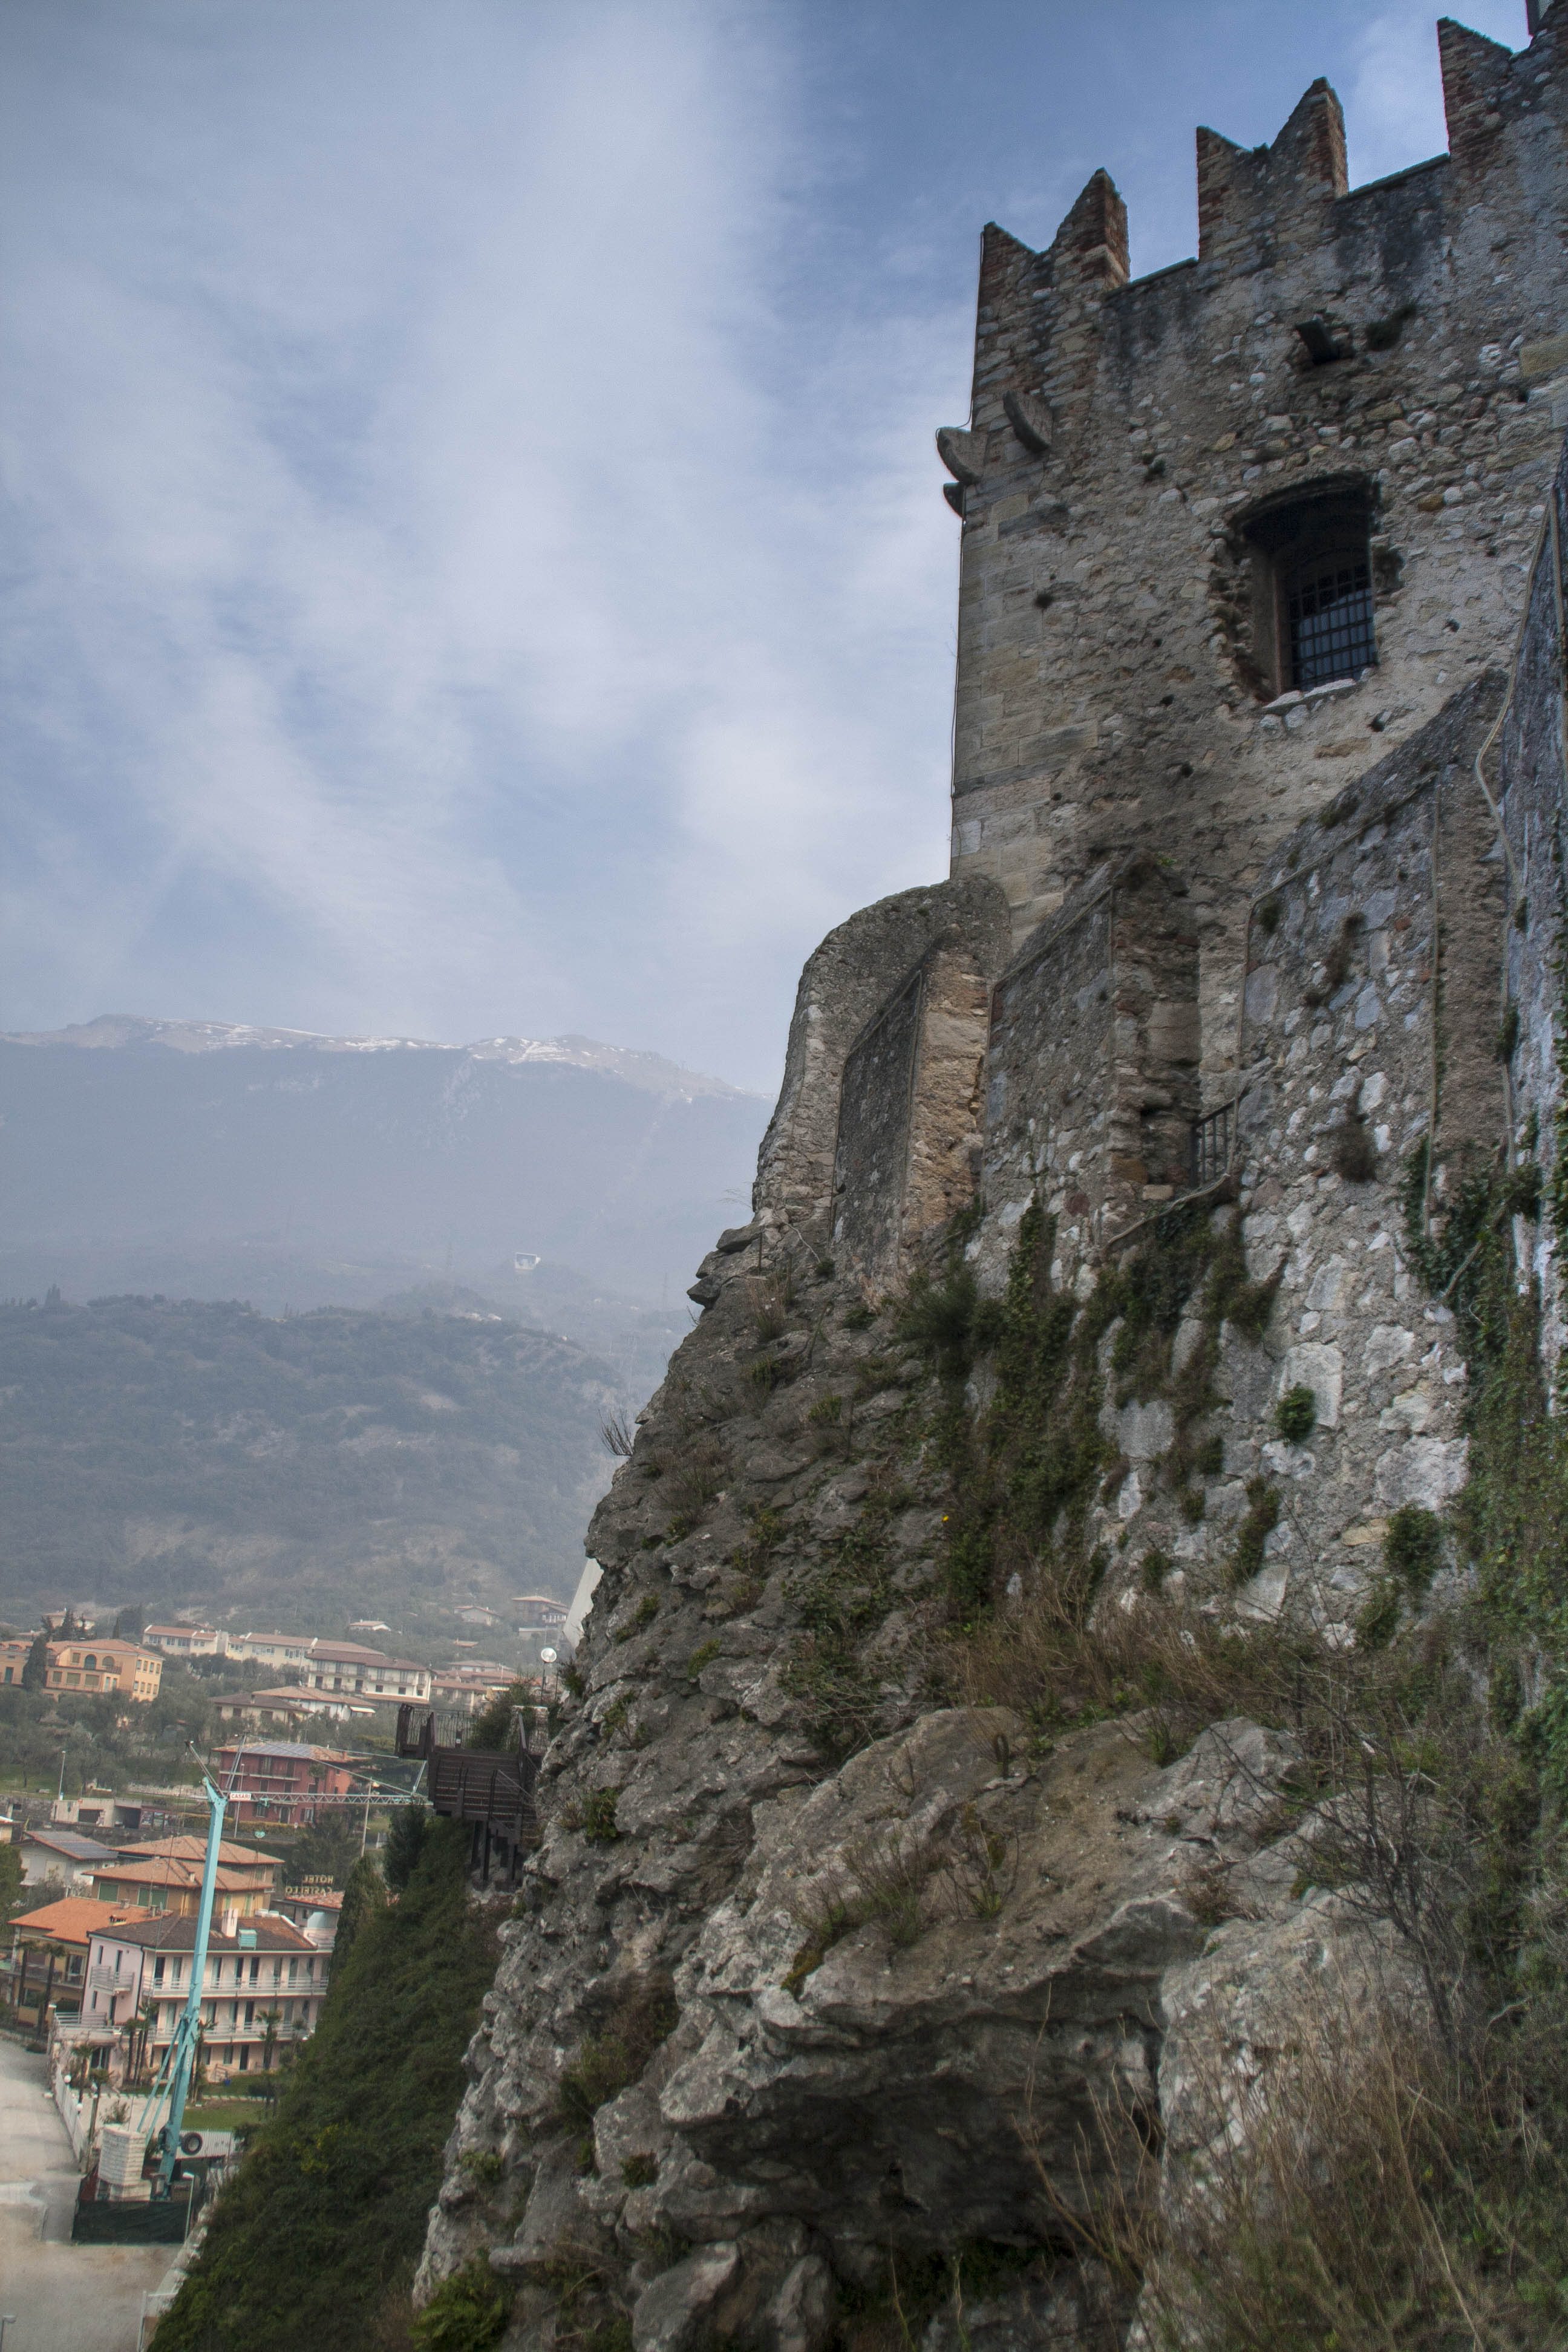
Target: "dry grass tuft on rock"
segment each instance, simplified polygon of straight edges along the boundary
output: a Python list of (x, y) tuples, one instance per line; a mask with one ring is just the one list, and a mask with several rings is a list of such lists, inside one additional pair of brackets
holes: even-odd
[[(1450, 2055), (1423, 2004), (1385, 1985), (1371, 2001), (1334, 1983), (1304, 1989), (1269, 2021), (1267, 2046), (1239, 2045), (1213, 2030), (1188, 2053), (1179, 2146), (1152, 2153), (1142, 2116), (1100, 2113), (1104, 2161), (1092, 2168), (1095, 2180), (1123, 2183), (1069, 2206), (1041, 2162), (1026, 2117), (1023, 2132), (1048, 2198), (1086, 2253), (1142, 2291), (1141, 2317), (1152, 2346), (1216, 2352), (1531, 2352), (1562, 2345), (1568, 2322), (1563, 2210), (1568, 2189), (1561, 2099), (1542, 2114), (1539, 2053), (1521, 2069), (1518, 2029), (1481, 2035), (1461, 2059)], [(1564, 2068), (1559, 2054), (1551, 2068), (1559, 2095)]]

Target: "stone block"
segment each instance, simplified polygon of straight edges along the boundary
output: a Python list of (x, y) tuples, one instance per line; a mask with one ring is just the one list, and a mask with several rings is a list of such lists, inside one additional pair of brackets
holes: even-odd
[(739, 2269), (741, 2258), (738, 2244), (721, 2242), (704, 2246), (653, 2280), (637, 2299), (632, 2316), (633, 2352), (687, 2352), (702, 2340), (708, 2315)]

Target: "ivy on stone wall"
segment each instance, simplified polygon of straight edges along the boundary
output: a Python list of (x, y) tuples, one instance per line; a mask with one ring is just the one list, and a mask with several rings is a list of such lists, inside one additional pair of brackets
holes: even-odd
[[(942, 1276), (916, 1278), (899, 1326), (900, 1336), (923, 1351), (939, 1385), (929, 1447), (949, 1489), (944, 1577), (952, 1613), (962, 1622), (986, 1612), (1012, 1579), (1048, 1573), (1068, 1609), (1087, 1614), (1110, 1560), (1103, 1547), (1089, 1544), (1090, 1513), (1098, 1495), (1109, 1502), (1126, 1468), (1101, 1423), (1108, 1389), (1116, 1406), (1163, 1399), (1170, 1403), (1175, 1432), (1163, 1473), (1182, 1492), (1184, 1516), (1201, 1518), (1201, 1490), (1193, 1481), (1219, 1473), (1223, 1446), (1209, 1420), (1219, 1402), (1213, 1384), (1226, 1322), (1255, 1340), (1267, 1326), (1279, 1276), (1250, 1281), (1237, 1213), (1209, 1199), (1179, 1203), (1152, 1221), (1142, 1238), (1103, 1268), (1084, 1299), (1052, 1278), (1056, 1223), (1036, 1196), (1023, 1213), (1000, 1301), (983, 1300), (964, 1251), (982, 1213), (978, 1207), (953, 1223)], [(970, 1400), (970, 1379), (982, 1358), (992, 1370), (990, 1403), (977, 1412)], [(1257, 1570), (1237, 1558), (1235, 1581)], [(1175, 1343), (1186, 1326), (1180, 1362)]]

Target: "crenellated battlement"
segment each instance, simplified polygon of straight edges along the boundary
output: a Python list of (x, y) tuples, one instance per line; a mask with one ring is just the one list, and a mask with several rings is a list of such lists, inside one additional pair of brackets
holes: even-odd
[(937, 436), (963, 533), (953, 781), (953, 867), (1002, 884), (1017, 946), (1105, 861), (1146, 849), (1181, 856), (1204, 948), (1205, 1086), (1219, 1087), (1230, 1057), (1229, 974), (1238, 909), (1275, 841), (1510, 651), (1544, 493), (1568, 410), (1568, 7), (1536, 11), (1530, 45), (1517, 54), (1454, 23), (1437, 26), (1450, 152), (1359, 190), (1349, 187), (1342, 113), (1327, 81), (1313, 82), (1271, 144), (1249, 151), (1208, 128), (1197, 131), (1199, 254), (1144, 278), (1129, 278), (1126, 209), (1108, 173), (1095, 173), (1043, 252), (991, 226), (983, 241), (971, 420)]

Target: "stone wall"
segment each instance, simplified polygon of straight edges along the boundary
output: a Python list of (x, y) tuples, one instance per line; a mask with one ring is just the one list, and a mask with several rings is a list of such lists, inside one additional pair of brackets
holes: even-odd
[[(1519, 58), (1453, 25), (1441, 32), (1452, 153), (1360, 191), (1346, 190), (1338, 101), (1315, 84), (1271, 148), (1249, 154), (1211, 132), (1199, 132), (1202, 240), (1197, 260), (1127, 283), (1125, 215), (1109, 179), (1098, 173), (1045, 254), (987, 228), (982, 264), (972, 425), (939, 436), (963, 521), (952, 871), (993, 875), (1005, 891), (1018, 943), (1110, 855), (1140, 843), (1179, 855), (1205, 933), (1205, 1064), (1211, 1095), (1224, 1093), (1234, 1073), (1236, 927), (1274, 845), (1370, 758), (1420, 729), (1456, 689), (1510, 652), (1546, 488), (1568, 408), (1568, 158), (1563, 140), (1568, 26), (1555, 10)], [(1377, 666), (1322, 694), (1281, 696), (1257, 632), (1258, 536), (1281, 500), (1312, 491), (1360, 499), (1371, 509)], [(1341, 356), (1318, 364), (1298, 328), (1315, 320)]]
[[(1486, 855), (1494, 839), (1471, 766), (1504, 685), (1492, 674), (1285, 842), (1252, 911), (1240, 1055), (1247, 1069), (1237, 1170), (1249, 1270), (1257, 1280), (1281, 1273), (1271, 1328), (1258, 1351), (1228, 1339), (1224, 1379), (1231, 1399), (1223, 1484), (1203, 1528), (1170, 1535), (1176, 1557), (1212, 1557), (1244, 1507), (1247, 1478), (1272, 1480), (1283, 1505), (1253, 1601), (1276, 1607), (1290, 1577), (1309, 1584), (1325, 1619), (1348, 1623), (1377, 1563), (1388, 1513), (1408, 1500), (1441, 1509), (1465, 1480), (1464, 1370), (1448, 1307), (1425, 1298), (1408, 1265), (1400, 1188), (1413, 1148), (1430, 1131), (1435, 1081), (1438, 1116), (1429, 1211), (1438, 1220), (1456, 1181), (1493, 1157), (1503, 1137), (1503, 1103), (1496, 1054), (1496, 979), (1507, 901)], [(1299, 1384), (1313, 1391), (1318, 1425), (1305, 1444), (1289, 1444), (1270, 1426), (1277, 1399)], [(1445, 1005), (1466, 1037), (1462, 1013), (1480, 1004), (1488, 1053), (1454, 1051), (1447, 1067), (1436, 1024)], [(1447, 935), (1448, 897), (1488, 919)]]
[[(1563, 551), (1568, 543), (1568, 460), (1566, 457), (1552, 489), (1556, 532), (1544, 523), (1510, 706), (1499, 739), (1493, 775), (1510, 848), (1509, 897), (1523, 912), (1506, 931), (1508, 994), (1518, 1041), (1507, 1065), (1511, 1129), (1516, 1150), (1535, 1150), (1549, 1187), (1557, 1174), (1561, 1141), (1556, 1126), (1563, 1095), (1559, 1060), (1563, 995), (1561, 944), (1564, 912), (1563, 813), (1568, 803), (1568, 754), (1565, 751), (1563, 694), (1568, 657), (1563, 640)], [(1568, 1339), (1553, 1269), (1555, 1251), (1551, 1221), (1516, 1224), (1516, 1251), (1542, 1285), (1544, 1352), (1554, 1364)]]
[(1098, 1254), (1107, 1236), (1189, 1185), (1192, 1128), (1198, 1110), (1197, 937), (1186, 911), (1184, 885), (1169, 865), (1137, 855), (1096, 876), (1027, 941), (996, 986), (987, 1075), (984, 1184), (998, 1241), (1011, 1229), (1037, 1187), (1057, 1202), (1059, 1244), (1075, 1267)]
[(977, 875), (896, 895), (860, 911), (829, 934), (804, 968), (791, 1025), (781, 1096), (761, 1148), (753, 1200), (753, 1213), (777, 1224), (820, 1222), (825, 1238), (831, 1210), (842, 1083), (846, 1061), (858, 1034), (874, 1020), (936, 940), (950, 933), (962, 937), (976, 969), (989, 975), (1000, 970), (1007, 952), (1006, 908), (1000, 892), (988, 877)]
[(980, 1170), (984, 1080), (991, 992), (988, 977), (963, 932), (955, 927), (939, 938), (851, 1046), (843, 1072), (835, 1169), (834, 1248), (874, 1281), (886, 1281), (909, 1269), (928, 1240), (973, 1199)]

